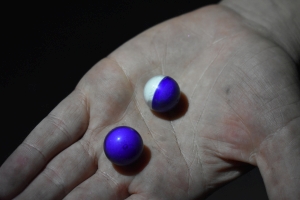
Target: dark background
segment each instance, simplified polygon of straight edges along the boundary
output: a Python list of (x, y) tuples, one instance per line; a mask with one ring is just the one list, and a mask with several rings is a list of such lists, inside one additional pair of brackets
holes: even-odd
[[(65, 2), (56, 3), (43, 1), (39, 2), (8, 3), (1, 5), (1, 54), (0, 77), (1, 105), (0, 164), (4, 161), (29, 133), (58, 103), (72, 91), (79, 80), (95, 63), (128, 40), (148, 28), (165, 20), (196, 9), (204, 5), (219, 2), (215, 0), (211, 1), (192, 0), (168, 1), (123, 1), (100, 1), (91, 3), (85, 2)], [(222, 188), (207, 199), (211, 200), (224, 199), (237, 200), (244, 199), (268, 200), (259, 170), (255, 169), (245, 175)]]

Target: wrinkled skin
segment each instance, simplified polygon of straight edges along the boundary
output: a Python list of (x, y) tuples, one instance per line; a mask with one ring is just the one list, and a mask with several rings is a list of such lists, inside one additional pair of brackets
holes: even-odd
[[(242, 18), (227, 8), (217, 5), (203, 8), (160, 24), (133, 38), (94, 66), (80, 81), (75, 90), (65, 99), (38, 125), (5, 163), (1, 166), (0, 199), (10, 198), (18, 194), (17, 199), (115, 199), (202, 199), (222, 185), (238, 177), (253, 165), (257, 165), (257, 157), (266, 141), (276, 141), (276, 132), (298, 117), (300, 95), (296, 67), (289, 55), (271, 40), (263, 37), (247, 26)], [(142, 160), (137, 163), (137, 167), (131, 170), (113, 166), (103, 152), (103, 140), (108, 131), (119, 125), (126, 125), (134, 128), (141, 134), (146, 148)], [(176, 118), (171, 114), (159, 115), (150, 111), (143, 99), (143, 86), (149, 78), (161, 74), (168, 75), (177, 80), (186, 99), (181, 105), (186, 108)]]

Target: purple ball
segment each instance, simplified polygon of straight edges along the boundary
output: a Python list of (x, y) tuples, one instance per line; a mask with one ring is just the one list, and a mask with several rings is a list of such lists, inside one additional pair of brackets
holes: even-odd
[(137, 160), (141, 154), (143, 150), (144, 144), (143, 146), (143, 141), (140, 135), (137, 131), (130, 127), (124, 126), (120, 126), (113, 129), (109, 132), (105, 138), (104, 143), (104, 151), (108, 159), (113, 163), (121, 166), (130, 164)]

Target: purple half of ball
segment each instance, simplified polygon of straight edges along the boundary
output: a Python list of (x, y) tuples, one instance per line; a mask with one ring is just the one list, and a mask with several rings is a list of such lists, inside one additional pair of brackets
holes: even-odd
[(163, 76), (159, 75), (161, 76), (156, 76), (150, 79), (146, 84), (144, 90), (144, 97), (149, 107), (153, 110), (159, 112), (165, 112), (171, 110), (178, 102), (180, 98), (180, 90), (179, 86), (176, 81), (172, 78), (168, 76)]
[(143, 150), (143, 141), (140, 135), (137, 131), (130, 127), (125, 126), (121, 126), (113, 129), (108, 133), (104, 141), (104, 151), (108, 159), (113, 163), (120, 166), (127, 165), (131, 164), (139, 158)]

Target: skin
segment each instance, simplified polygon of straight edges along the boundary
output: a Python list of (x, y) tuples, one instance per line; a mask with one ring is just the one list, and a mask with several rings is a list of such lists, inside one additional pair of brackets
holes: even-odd
[[(262, 174), (270, 199), (278, 199), (300, 196), (296, 186), (299, 182), (300, 176), (295, 167), (299, 159), (300, 145), (299, 133), (300, 115), (300, 94), (296, 63), (297, 54), (292, 54), (288, 42), (279, 43), (273, 38), (268, 38), (261, 32), (246, 23), (247, 19), (225, 4), (209, 6), (164, 22), (142, 33), (126, 43), (96, 64), (80, 81), (73, 92), (56, 107), (28, 136), (0, 168), (0, 199), (93, 199), (203, 199), (222, 185), (240, 176), (253, 165), (258, 166)], [(107, 133), (113, 128), (122, 125), (131, 126), (139, 132), (144, 140), (145, 150), (143, 158), (132, 171), (114, 166), (106, 157), (103, 151), (103, 141)], [(150, 111), (143, 98), (143, 87), (149, 78), (161, 74), (171, 76), (177, 81), (186, 99), (184, 112), (174, 119), (170, 114), (159, 115)], [(275, 173), (277, 178), (272, 178), (271, 173)], [(281, 148), (282, 152), (272, 151)], [(282, 186), (291, 184), (289, 188)]]

